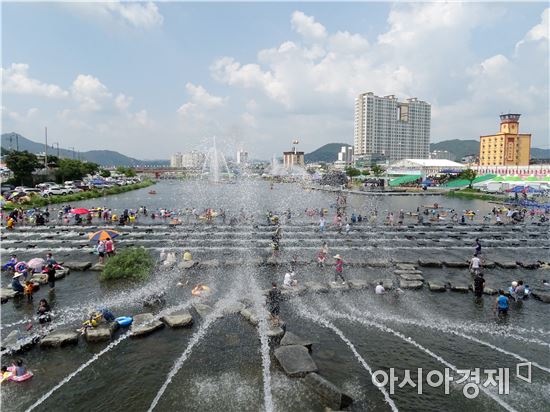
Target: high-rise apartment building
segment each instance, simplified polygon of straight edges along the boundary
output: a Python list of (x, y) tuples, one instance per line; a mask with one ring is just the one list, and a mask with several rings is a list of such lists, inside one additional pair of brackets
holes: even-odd
[(499, 116), (501, 120), (500, 127), (500, 132), (493, 135), (480, 136), (480, 147), (479, 166), (524, 166), (529, 165), (530, 157), (531, 134), (519, 134), (519, 122), (520, 114), (503, 114)]
[(237, 153), (236, 163), (239, 164), (244, 164), (248, 163), (248, 152), (247, 152), (243, 150), (238, 150)]
[(416, 98), (407, 99), (406, 102), (401, 102), (393, 95), (382, 97), (376, 96), (371, 92), (359, 94), (355, 102), (354, 151), (356, 160), (373, 161), (377, 159), (385, 159), (391, 162), (406, 158), (425, 159), (429, 158), (430, 131), (431, 125), (431, 105)]
[(192, 152), (179, 153), (181, 152), (176, 153), (171, 156), (170, 162), (170, 166), (174, 168), (199, 169), (201, 168), (204, 162), (205, 158), (205, 154), (197, 151), (190, 151)]

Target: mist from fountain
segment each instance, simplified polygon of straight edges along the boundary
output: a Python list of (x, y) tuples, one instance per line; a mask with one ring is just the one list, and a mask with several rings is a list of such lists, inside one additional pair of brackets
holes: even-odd
[(207, 152), (203, 163), (201, 177), (207, 175), (209, 180), (214, 183), (218, 183), (222, 180), (221, 175), (222, 170), (229, 178), (231, 175), (227, 162), (223, 153), (218, 150), (216, 142), (216, 137), (213, 137), (212, 141), (212, 145)]

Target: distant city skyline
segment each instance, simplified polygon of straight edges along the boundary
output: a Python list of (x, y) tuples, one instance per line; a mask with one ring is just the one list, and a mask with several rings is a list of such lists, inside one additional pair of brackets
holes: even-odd
[(432, 105), (431, 142), (452, 139), (475, 139), (494, 130), (501, 113), (521, 113), (521, 127), (531, 133), (533, 147), (549, 148), (549, 7), (544, 3), (186, 3), (77, 3), (2, 3), (2, 133), (15, 132), (39, 142), (47, 125), (49, 140), (78, 150), (109, 149), (140, 159), (169, 158), (173, 153), (205, 148), (215, 135), (221, 149), (230, 154), (244, 148), (251, 158), (268, 159), (290, 148), (294, 139), (300, 139), (299, 149), (307, 153), (329, 142), (354, 143), (354, 97), (368, 90), (379, 96), (396, 95), (401, 101), (416, 96)]

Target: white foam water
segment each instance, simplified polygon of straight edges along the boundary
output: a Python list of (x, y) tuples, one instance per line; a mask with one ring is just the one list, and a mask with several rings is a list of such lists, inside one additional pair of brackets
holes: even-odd
[[(344, 335), (342, 331), (335, 326), (330, 322), (308, 312), (302, 303), (296, 303), (295, 305), (300, 316), (307, 318), (335, 332), (349, 348), (359, 362), (368, 372), (372, 377), (373, 371), (369, 365), (357, 351), (351, 341)], [(377, 387), (382, 393), (386, 401), (392, 410), (394, 412), (399, 410), (384, 387), (376, 385)]]
[[(385, 332), (390, 333), (407, 343), (416, 347), (456, 373), (458, 373), (458, 370), (456, 366), (448, 362), (440, 356), (431, 351), (409, 337), (407, 337), (401, 333), (381, 324), (347, 314), (330, 311), (329, 315), (336, 318), (345, 319), (352, 322), (357, 322), (367, 326), (372, 326)], [(505, 402), (481, 385), (479, 389), (509, 412), (515, 412), (514, 408)]]

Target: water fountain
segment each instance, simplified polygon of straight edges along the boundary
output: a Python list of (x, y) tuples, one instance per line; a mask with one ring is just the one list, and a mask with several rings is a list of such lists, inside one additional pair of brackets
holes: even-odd
[[(214, 311), (203, 316), (192, 311), (195, 323), (191, 328), (161, 330), (148, 337), (132, 339), (125, 330), (115, 332), (110, 341), (94, 344), (83, 342), (59, 349), (32, 349), (20, 354), (35, 373), (35, 378), (23, 388), (14, 383), (2, 386), (2, 402), (16, 410), (46, 410), (62, 400), (68, 409), (107, 407), (96, 395), (105, 381), (110, 382), (109, 408), (113, 410), (146, 409), (306, 411), (324, 408), (326, 400), (304, 383), (306, 378), (288, 378), (272, 353), (280, 345), (272, 336), (273, 329), (265, 313), (265, 290), (273, 280), (281, 281), (290, 260), (294, 258), (300, 288), (285, 291), (281, 311), (288, 330), (313, 341), (311, 357), (319, 366), (320, 376), (356, 399), (355, 410), (384, 406), (387, 410), (414, 409), (419, 397), (406, 391), (393, 395), (369, 382), (372, 374), (381, 367), (421, 367), (423, 361), (451, 370), (529, 362), (533, 368), (534, 385), (512, 384), (526, 396), (504, 398), (491, 389), (481, 389), (480, 400), (462, 401), (454, 387), (451, 399), (438, 392), (429, 393), (438, 409), (494, 408), (544, 410), (549, 399), (544, 390), (550, 382), (550, 367), (547, 360), (550, 332), (540, 321), (546, 314), (545, 304), (531, 298), (509, 314), (513, 324), (498, 323), (489, 313), (495, 297), (485, 296), (481, 305), (472, 301), (471, 294), (447, 291), (437, 294), (425, 286), (417, 290), (406, 290), (400, 295), (374, 296), (371, 285), (380, 278), (399, 286), (401, 277), (394, 273), (397, 264), (417, 265), (427, 254), (438, 264), (434, 267), (417, 267), (427, 283), (442, 280), (469, 284), (468, 270), (446, 266), (443, 262), (467, 260), (479, 227), (420, 226), (411, 219), (405, 226), (394, 227), (365, 222), (346, 235), (331, 227), (322, 235), (317, 232), (317, 219), (303, 213), (308, 208), (327, 208), (332, 220), (335, 195), (321, 192), (305, 192), (297, 185), (285, 184), (272, 191), (265, 181), (241, 179), (229, 189), (219, 184), (228, 173), (227, 165), (214, 140), (203, 166), (204, 181), (158, 183), (154, 205), (147, 205), (150, 210), (168, 206), (179, 214), (183, 208), (222, 208), (229, 213), (226, 224), (219, 217), (210, 222), (191, 217), (190, 221), (173, 228), (167, 219), (141, 220), (132, 227), (121, 227), (117, 246), (142, 245), (157, 257), (161, 249), (179, 252), (189, 247), (200, 264), (187, 270), (157, 267), (151, 279), (137, 287), (129, 285), (99, 286), (93, 272), (76, 273), (58, 282), (52, 327), (74, 330), (91, 310), (103, 305), (124, 316), (151, 311), (155, 320), (191, 305), (190, 286), (201, 281), (214, 290), (208, 302)], [(94, 259), (82, 245), (81, 228), (59, 226), (50, 229), (30, 227), (5, 235), (2, 251), (19, 254), (25, 259), (50, 251), (62, 259), (86, 261)], [(531, 226), (484, 227), (482, 233), (492, 259), (505, 262), (514, 254), (525, 261), (545, 255), (546, 227)], [(315, 256), (324, 239), (329, 243), (331, 254), (344, 254), (348, 286), (337, 288), (330, 284), (333, 267), (316, 268)], [(409, 199), (388, 199), (347, 196), (347, 211), (415, 209)], [(2, 307), (2, 335), (24, 327), (35, 311), (23, 301), (10, 301)], [(491, 287), (502, 287), (519, 275), (533, 283), (541, 272), (524, 268), (506, 269), (502, 266), (485, 272)], [(292, 209), (292, 220), (280, 219), (283, 232), (280, 258), (270, 259), (272, 226), (268, 226), (264, 216), (268, 209), (282, 216), (287, 209)], [(166, 293), (166, 305), (145, 310), (140, 302), (153, 293)], [(117, 196), (118, 208), (143, 201), (141, 194)], [(254, 325), (239, 310), (243, 305), (258, 316)], [(247, 388), (235, 395), (235, 382), (247, 382)], [(37, 298), (49, 297), (46, 285), (38, 293)], [(15, 358), (4, 352), (1, 360), (8, 362)], [(525, 236), (519, 245), (510, 243), (519, 236)], [(217, 385), (220, 375), (230, 381)]]
[(222, 152), (218, 151), (216, 143), (216, 137), (212, 137), (212, 145), (206, 153), (204, 162), (202, 168), (201, 177), (207, 176), (209, 181), (216, 183), (219, 183), (222, 179), (221, 173), (225, 173), (228, 178), (231, 176), (225, 157)]

